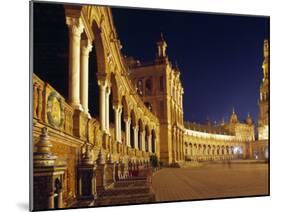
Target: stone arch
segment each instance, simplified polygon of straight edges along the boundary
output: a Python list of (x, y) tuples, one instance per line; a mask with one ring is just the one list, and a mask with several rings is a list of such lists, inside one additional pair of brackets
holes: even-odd
[(211, 145), (208, 145), (207, 148), (208, 151), (207, 152), (208, 155), (211, 155), (212, 154), (211, 149)]
[(143, 148), (141, 147), (142, 143), (141, 144), (142, 140), (142, 133), (144, 133), (144, 127), (142, 119), (139, 119), (138, 122), (138, 128), (139, 126), (138, 135), (138, 149), (139, 149)]
[(202, 146), (203, 149), (202, 154), (205, 155), (206, 155), (207, 149), (206, 145), (204, 143)]
[(130, 117), (130, 113), (129, 106), (128, 102), (125, 96), (122, 96), (121, 102), (123, 110), (124, 116), (124, 118), (126, 118)]
[(148, 152), (149, 150), (149, 145), (151, 145), (149, 142), (150, 131), (148, 125), (146, 125), (145, 128), (145, 151)]
[(202, 145), (200, 144), (198, 144), (198, 149), (200, 156), (202, 153)]
[(91, 26), (93, 34), (94, 40), (93, 40), (96, 51), (97, 63), (97, 70), (99, 74), (103, 73), (107, 73), (109, 72), (106, 61), (106, 54), (102, 37), (102, 31), (98, 24), (96, 20), (92, 20), (92, 22)]
[(198, 155), (198, 146), (195, 142), (193, 145), (194, 153), (193, 155), (196, 155), (194, 156)]
[(149, 78), (145, 80), (145, 95), (151, 95), (152, 94), (153, 84), (152, 77), (149, 77)]
[(218, 155), (220, 155), (220, 146), (218, 144), (216, 148), (217, 154)]
[(147, 101), (147, 102), (144, 103), (146, 107), (147, 107), (149, 111), (153, 111), (153, 107), (151, 103)]
[(131, 126), (135, 127), (137, 125), (137, 121), (135, 113), (136, 112), (132, 109), (130, 112), (131, 122)]
[(212, 155), (215, 155), (216, 154), (215, 150), (216, 152), (216, 146), (214, 144), (212, 147)]
[(114, 106), (115, 105), (120, 103), (120, 90), (118, 86), (119, 86), (117, 81), (116, 76), (115, 74), (111, 73), (110, 77), (111, 91), (111, 93)]
[(156, 134), (154, 129), (152, 129), (151, 134), (152, 138), (151, 136), (152, 150), (151, 148), (152, 152), (152, 153), (156, 153)]
[(234, 154), (234, 146), (232, 144), (230, 147), (230, 154)]
[(226, 155), (230, 154), (229, 146), (225, 146), (225, 154), (228, 154)]
[(221, 154), (224, 155), (225, 155), (225, 148), (223, 144), (221, 147)]
[(192, 143), (190, 143), (188, 144), (189, 154), (188, 152), (189, 156), (193, 156), (194, 152), (193, 153), (193, 148), (191, 147), (193, 147)]

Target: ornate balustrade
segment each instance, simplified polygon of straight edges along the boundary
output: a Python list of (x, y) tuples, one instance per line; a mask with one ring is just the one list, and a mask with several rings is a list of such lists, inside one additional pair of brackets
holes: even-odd
[(114, 124), (110, 124), (109, 135), (106, 135), (102, 133), (98, 119), (91, 117), (81, 111), (76, 110), (67, 103), (64, 97), (49, 84), (43, 81), (33, 73), (33, 118), (35, 122), (39, 122), (62, 132), (68, 135), (78, 138), (83, 141), (87, 141), (95, 147), (103, 147), (108, 153), (112, 154), (116, 153), (121, 156), (127, 155), (131, 157), (139, 158), (148, 158), (151, 153), (129, 147), (126, 144), (126, 136), (125, 132), (121, 131), (121, 139), (122, 143), (116, 141), (114, 130)]

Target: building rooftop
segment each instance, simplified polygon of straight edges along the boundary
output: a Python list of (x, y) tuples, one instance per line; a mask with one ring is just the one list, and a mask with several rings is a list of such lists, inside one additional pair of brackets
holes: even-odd
[(225, 126), (219, 125), (205, 124), (200, 124), (193, 122), (185, 122), (184, 125), (186, 129), (197, 131), (204, 132), (212, 134), (230, 135), (235, 135), (232, 133), (224, 127)]

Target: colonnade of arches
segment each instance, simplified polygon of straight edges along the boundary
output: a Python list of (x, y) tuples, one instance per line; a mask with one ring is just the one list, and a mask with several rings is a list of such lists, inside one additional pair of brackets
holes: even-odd
[[(66, 22), (69, 29), (69, 78), (68, 103), (75, 108), (99, 120), (102, 133), (112, 137), (117, 142), (122, 143), (132, 148), (152, 153), (156, 153), (157, 136), (159, 121), (145, 106), (137, 94), (132, 83), (126, 75), (126, 68), (123, 64), (119, 49), (119, 41), (115, 39), (117, 36), (110, 20), (105, 21), (105, 14), (109, 11), (102, 11), (109, 9), (105, 8), (102, 9), (90, 7), (76, 8), (65, 6)], [(88, 102), (95, 104), (89, 107)], [(109, 37), (112, 41), (107, 41)], [(81, 15), (81, 10), (84, 11)]]
[(211, 160), (224, 160), (235, 159), (243, 157), (243, 147), (241, 146), (225, 144), (210, 144), (190, 142), (185, 142), (185, 159), (188, 160), (204, 161)]

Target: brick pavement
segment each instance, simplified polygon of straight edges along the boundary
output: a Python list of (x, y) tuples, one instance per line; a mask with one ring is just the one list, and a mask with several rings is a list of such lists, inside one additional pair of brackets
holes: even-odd
[(167, 201), (201, 199), (227, 197), (260, 195), (268, 194), (268, 164), (233, 164), (229, 165), (225, 164), (204, 164), (203, 167), (185, 168), (165, 168), (155, 173), (152, 179), (152, 186), (155, 193), (157, 201)]

